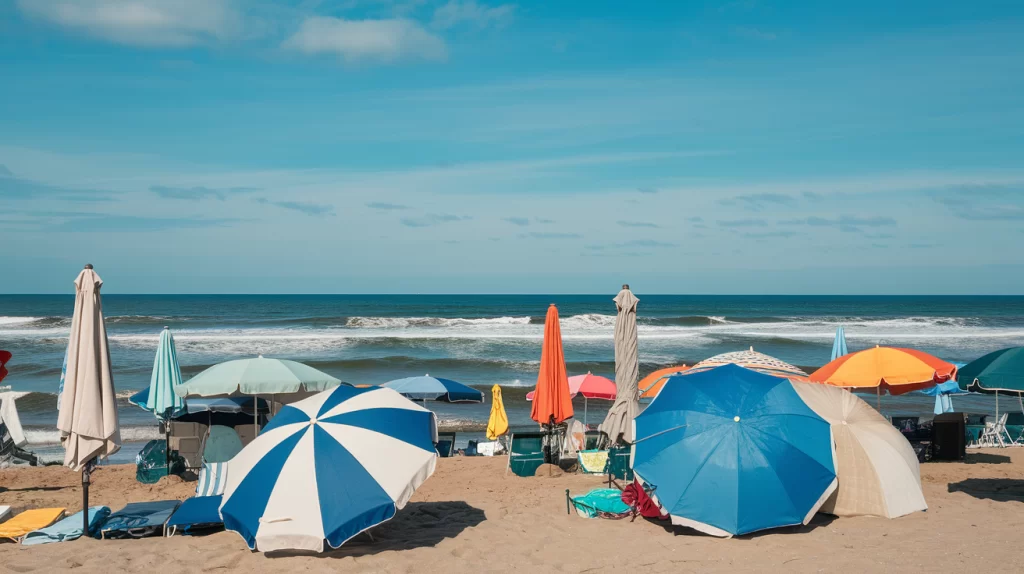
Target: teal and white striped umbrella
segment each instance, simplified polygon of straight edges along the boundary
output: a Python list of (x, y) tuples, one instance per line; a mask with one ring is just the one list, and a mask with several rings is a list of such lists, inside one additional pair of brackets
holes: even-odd
[(148, 395), (145, 402), (138, 405), (143, 408), (152, 412), (159, 420), (167, 420), (185, 411), (185, 401), (175, 393), (175, 388), (183, 383), (173, 338), (170, 329), (165, 327), (161, 334), (155, 358)]

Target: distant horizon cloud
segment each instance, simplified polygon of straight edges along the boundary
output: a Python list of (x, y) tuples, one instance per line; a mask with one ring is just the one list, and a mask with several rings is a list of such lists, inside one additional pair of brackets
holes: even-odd
[(170, 199), (195, 200), (210, 198), (217, 199), (223, 201), (230, 195), (256, 192), (258, 188), (237, 187), (216, 189), (203, 186), (185, 187), (175, 187), (159, 185), (150, 186), (150, 191), (163, 198)]

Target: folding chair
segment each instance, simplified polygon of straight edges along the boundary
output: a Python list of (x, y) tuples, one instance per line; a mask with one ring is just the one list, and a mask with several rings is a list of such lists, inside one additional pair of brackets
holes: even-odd
[(526, 431), (510, 431), (509, 458), (506, 475), (510, 469), (516, 476), (532, 477), (544, 461), (544, 438), (546, 433), (538, 430)]
[(438, 432), (438, 440), (435, 444), (435, 448), (440, 456), (445, 458), (453, 456), (455, 451), (455, 446), (456, 432)]

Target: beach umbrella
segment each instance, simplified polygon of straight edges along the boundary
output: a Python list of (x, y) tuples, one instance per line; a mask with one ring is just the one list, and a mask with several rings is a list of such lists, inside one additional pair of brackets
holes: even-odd
[(389, 389), (378, 387), (361, 389), (341, 386), (284, 406), (257, 437), (231, 460), (220, 510), (226, 528), (241, 535), (250, 549), (263, 551), (288, 550), (324, 551), (324, 541), (335, 549), (358, 534), (392, 518), (406, 504), (414, 492), (435, 471), (437, 428), (434, 414)]
[[(1014, 347), (1000, 350), (990, 353), (965, 365), (958, 373), (958, 382), (961, 389), (973, 392), (988, 394), (994, 394), (996, 398), (996, 414), (998, 418), (998, 398), (1000, 392), (1018, 394), (1019, 401), (1024, 391), (1024, 347)], [(1022, 410), (1024, 410), (1024, 401), (1022, 401)]]
[[(60, 402), (57, 425), (65, 452), (64, 465), (77, 472), (82, 472), (83, 495), (83, 511), (88, 509), (88, 488), (91, 469), (99, 458), (107, 458), (118, 451), (121, 445), (117, 407), (100, 291), (103, 282), (90, 264), (75, 279), (76, 296), (67, 352), (67, 369)], [(88, 532), (87, 522), (83, 531)]]
[(158, 420), (166, 421), (185, 410), (184, 399), (175, 393), (175, 388), (182, 383), (182, 378), (172, 334), (168, 327), (164, 327), (160, 336), (154, 363), (149, 389), (145, 403), (137, 405), (142, 408), (153, 413)]
[(531, 408), (531, 419), (542, 425), (558, 424), (574, 415), (565, 366), (558, 312), (555, 305), (551, 304), (547, 311), (539, 372)]
[[(585, 413), (584, 422), (586, 421), (588, 408), (587, 403), (589, 399), (598, 399), (614, 401), (616, 397), (617, 391), (616, 386), (614, 382), (604, 377), (598, 376), (588, 372), (587, 374), (573, 376), (568, 378), (568, 383), (571, 397), (574, 398), (578, 395), (583, 395), (585, 404)], [(527, 401), (532, 401), (534, 397), (535, 391), (529, 391), (526, 396)]]
[(623, 442), (630, 443), (633, 437), (632, 421), (639, 412), (639, 400), (638, 385), (639, 371), (636, 314), (639, 301), (630, 290), (628, 284), (623, 287), (614, 299), (617, 311), (614, 340), (616, 373), (615, 382), (618, 392), (616, 398), (600, 428), (612, 443), (616, 443), (621, 435)]
[(884, 392), (894, 395), (901, 395), (912, 391), (924, 389), (955, 378), (957, 370), (954, 365), (921, 351), (903, 348), (877, 346), (870, 349), (848, 354), (830, 362), (813, 373), (810, 377), (811, 382), (853, 389), (874, 389), (879, 397)]
[(845, 335), (845, 331), (843, 326), (838, 326), (835, 337), (830, 360), (834, 360), (849, 353), (848, 350)]
[(893, 518), (928, 509), (922, 490), (918, 458), (913, 448), (904, 436), (886, 418), (860, 398), (842, 388), (819, 384), (793, 383), (793, 388), (808, 406), (831, 425), (835, 445), (838, 488), (821, 507), (820, 511), (839, 516), (868, 515)]
[(409, 399), (420, 401), (437, 401), (453, 403), (480, 403), (484, 401), (483, 392), (458, 382), (448, 379), (425, 375), (394, 380), (380, 385), (394, 390)]
[(486, 436), (488, 440), (493, 441), (508, 432), (509, 427), (507, 415), (503, 403), (502, 392), (500, 386), (496, 384), (492, 388), (492, 403), (490, 415), (486, 431)]
[(739, 535), (775, 527), (806, 524), (837, 487), (831, 426), (801, 399), (790, 381), (729, 364), (705, 371), (672, 378), (646, 410), (635, 418), (631, 464), (637, 478), (653, 489), (653, 497), (670, 516), (673, 524), (685, 526), (716, 536)]
[(723, 353), (704, 360), (691, 367), (685, 374), (697, 373), (716, 368), (728, 364), (733, 364), (768, 375), (804, 382), (808, 380), (808, 374), (797, 367), (771, 356), (756, 351), (751, 346), (749, 350)]
[(650, 398), (651, 399), (655, 398), (669, 377), (680, 373), (690, 368), (685, 365), (679, 365), (656, 370), (639, 381), (638, 388), (641, 393), (640, 399)]

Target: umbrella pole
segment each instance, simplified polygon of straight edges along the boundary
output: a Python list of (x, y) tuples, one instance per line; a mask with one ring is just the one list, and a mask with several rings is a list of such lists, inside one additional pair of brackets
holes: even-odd
[(584, 396), (585, 406), (585, 411), (584, 422), (585, 426), (587, 424), (588, 412), (588, 400), (586, 396)]
[(880, 387), (876, 387), (876, 401), (877, 409), (881, 414), (880, 395)]
[(90, 481), (90, 472), (89, 467), (91, 461), (83, 467), (82, 474), (83, 510), (83, 538), (87, 538), (89, 535), (88, 500), (88, 492)]
[(254, 437), (258, 435), (259, 430), (258, 425), (258, 394), (254, 396), (254, 422), (253, 420), (254, 428)]
[(165, 429), (165, 447), (166, 461), (167, 475), (170, 475), (170, 466), (171, 458), (169, 441), (170, 435), (170, 421), (169, 419), (163, 422)]
[(997, 389), (995, 392), (995, 416), (998, 423), (999, 415), (999, 393)]

